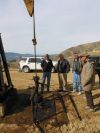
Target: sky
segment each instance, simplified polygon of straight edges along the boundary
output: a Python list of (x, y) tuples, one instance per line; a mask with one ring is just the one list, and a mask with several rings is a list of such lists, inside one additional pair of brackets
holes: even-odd
[[(35, 11), (36, 27), (37, 49), (37, 54), (55, 54), (59, 53), (68, 48), (78, 45), (90, 42), (100, 41), (100, 0), (35, 0)], [(30, 53), (30, 54), (34, 53), (34, 49), (31, 39), (32, 41), (33, 35), (33, 26), (32, 17), (30, 17), (24, 4), (23, 0), (0, 0), (0, 31), (5, 51), (8, 52), (26, 53)]]

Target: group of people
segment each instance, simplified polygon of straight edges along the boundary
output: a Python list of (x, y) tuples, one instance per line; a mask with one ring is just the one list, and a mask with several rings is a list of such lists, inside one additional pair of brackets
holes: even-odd
[[(65, 88), (66, 92), (68, 90), (67, 85), (67, 74), (70, 70), (70, 65), (67, 59), (66, 60), (62, 54), (60, 54), (59, 57), (58, 64), (57, 62), (56, 70), (58, 73), (59, 88), (59, 91), (63, 91)], [(48, 54), (47, 53), (41, 63), (42, 71), (43, 69), (42, 83), (45, 84), (45, 81), (47, 77), (47, 91), (50, 91), (50, 86), (51, 72), (53, 67), (54, 67), (51, 59), (50, 59)], [(44, 90), (44, 86), (43, 84), (43, 88)]]
[[(94, 106), (92, 92), (93, 80), (94, 75), (94, 71), (93, 62), (92, 64), (89, 60), (89, 55), (86, 53), (84, 53), (80, 55), (77, 54), (79, 53), (74, 53), (74, 58), (72, 66), (72, 71), (73, 75), (72, 86), (73, 84), (72, 89), (73, 89), (72, 91), (73, 93), (77, 91), (78, 91), (78, 95), (81, 95), (83, 90), (84, 90), (86, 98), (87, 104), (88, 105), (84, 108), (91, 110), (89, 111), (94, 111)], [(63, 54), (59, 54), (59, 59), (57, 64), (56, 69), (58, 76), (59, 87), (58, 91), (69, 91), (68, 88), (67, 77), (68, 72), (69, 74), (70, 69), (70, 65), (68, 60), (64, 58), (64, 56)], [(50, 91), (50, 85), (51, 73), (53, 66), (52, 60), (50, 59), (48, 54), (47, 53), (41, 63), (41, 65), (43, 72), (42, 81), (43, 85), (42, 90), (44, 93), (44, 86), (46, 78), (47, 78), (47, 91)]]
[(76, 84), (79, 92), (78, 94), (80, 94), (78, 95), (82, 94), (82, 90), (84, 90), (86, 98), (87, 104), (86, 109), (89, 109), (90, 111), (94, 111), (94, 105), (93, 101), (92, 90), (94, 82), (95, 71), (93, 63), (89, 61), (89, 55), (86, 53), (84, 53), (79, 56), (78, 55), (77, 53), (74, 54), (74, 58), (75, 56), (72, 69), (73, 73), (73, 92), (77, 91), (76, 90)]

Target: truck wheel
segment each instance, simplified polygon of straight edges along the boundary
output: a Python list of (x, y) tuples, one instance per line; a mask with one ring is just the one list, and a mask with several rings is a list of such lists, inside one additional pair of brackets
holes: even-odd
[(28, 73), (29, 71), (29, 67), (28, 66), (24, 66), (22, 70), (24, 73)]

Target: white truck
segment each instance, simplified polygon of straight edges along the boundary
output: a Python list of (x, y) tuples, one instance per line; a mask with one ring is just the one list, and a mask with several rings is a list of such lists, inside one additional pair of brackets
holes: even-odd
[[(20, 60), (18, 66), (19, 64), (19, 71), (22, 72), (28, 73), (29, 72), (33, 70), (35, 70), (35, 57), (22, 57)], [(42, 70), (41, 66), (41, 62), (43, 59), (43, 57), (36, 57), (36, 69), (38, 70)], [(55, 72), (56, 64), (57, 66), (57, 61), (53, 61), (53, 65), (52, 72)]]

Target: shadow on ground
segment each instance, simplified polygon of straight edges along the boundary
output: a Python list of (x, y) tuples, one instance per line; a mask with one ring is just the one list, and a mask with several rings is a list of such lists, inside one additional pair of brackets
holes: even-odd
[(100, 101), (99, 103), (95, 105), (95, 111), (97, 111), (95, 112), (100, 111)]
[[(29, 87), (28, 89), (20, 90), (18, 90), (18, 97), (16, 101), (14, 103), (13, 107), (9, 109), (9, 110), (4, 118), (0, 118), (0, 123), (14, 124), (21, 125), (21, 124), (32, 125), (33, 123), (33, 112), (30, 100), (30, 95), (31, 91)], [(49, 114), (50, 117), (46, 118), (49, 119), (51, 121), (53, 126), (58, 126), (58, 125), (60, 126), (64, 124), (68, 124), (69, 120), (68, 121), (67, 110), (65, 112), (62, 107), (63, 106), (59, 103), (59, 99), (56, 104), (57, 108), (55, 110), (55, 105), (54, 105), (55, 103), (51, 101), (53, 100), (48, 100), (49, 104), (47, 102), (47, 106), (43, 105), (44, 106), (42, 110), (41, 111), (41, 107), (39, 108), (38, 109), (38, 115), (40, 119), (40, 117), (42, 118), (44, 114), (44, 117)], [(35, 125), (42, 130), (41, 126), (38, 124), (39, 125)], [(52, 111), (52, 113), (50, 116), (50, 111)], [(58, 117), (57, 115), (58, 112)], [(48, 107), (49, 106), (51, 107)], [(63, 110), (60, 110), (61, 109)]]
[(98, 94), (93, 95), (93, 99), (95, 99), (100, 98), (100, 93), (96, 93)]

